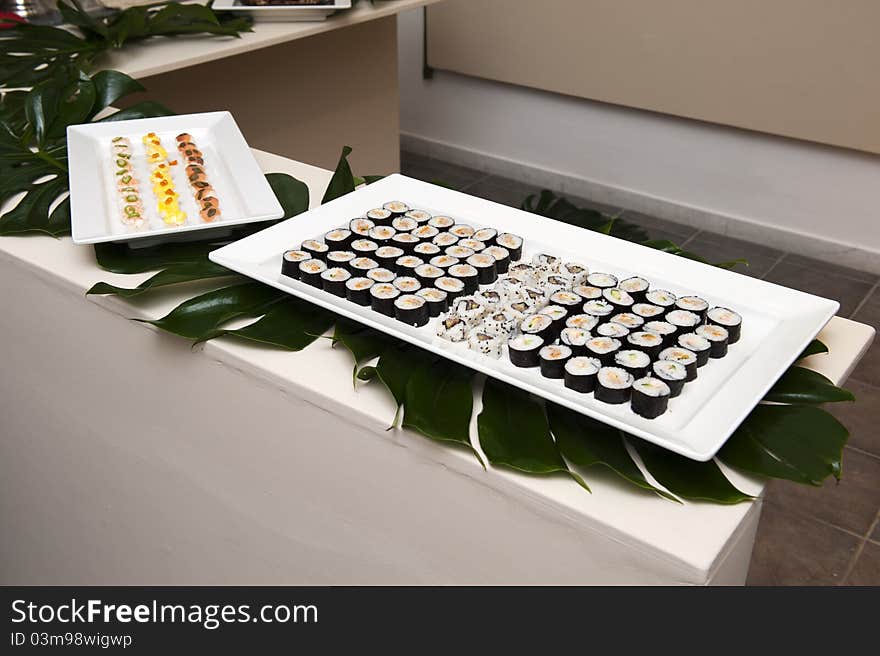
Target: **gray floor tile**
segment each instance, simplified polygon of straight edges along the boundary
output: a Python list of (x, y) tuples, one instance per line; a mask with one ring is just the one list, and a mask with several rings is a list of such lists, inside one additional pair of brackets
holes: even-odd
[(859, 542), (858, 538), (813, 520), (789, 514), (771, 505), (765, 505), (760, 522), (747, 581), (747, 585), (828, 585), (840, 582)]
[(865, 544), (864, 548), (846, 581), (847, 585), (876, 586), (880, 585), (880, 545), (876, 545), (869, 542)]
[(786, 262), (801, 266), (817, 268), (821, 270), (825, 273), (831, 273), (848, 277), (865, 282), (875, 283), (878, 279), (877, 275), (868, 272), (841, 266), (834, 265), (824, 261), (795, 254), (789, 254), (786, 258)]
[(703, 231), (687, 243), (686, 249), (714, 263), (724, 262), (742, 258), (748, 259), (748, 266), (743, 264), (737, 266), (732, 270), (738, 273), (757, 278), (763, 277), (778, 260), (783, 252), (762, 245), (737, 239), (716, 233)]
[(847, 444), (880, 457), (880, 387), (876, 387), (851, 378), (845, 385), (856, 397), (856, 403), (839, 403), (829, 404), (825, 407), (846, 426), (851, 434)]
[(637, 224), (646, 229), (652, 239), (667, 239), (675, 243), (680, 246), (688, 239), (697, 233), (698, 229), (693, 227), (637, 212), (626, 210), (621, 217), (625, 219)]
[(562, 192), (555, 192), (560, 196), (565, 198), (579, 208), (592, 209), (602, 213), (606, 215), (613, 216), (619, 215), (623, 212), (622, 208), (598, 202), (582, 197), (569, 194)]
[[(857, 366), (852, 375), (852, 379), (866, 382), (880, 388), (880, 341), (877, 337), (864, 357)], [(874, 291), (866, 303), (851, 317), (855, 320), (872, 326), (876, 329), (880, 328), (880, 289)]]
[(489, 176), (467, 188), (466, 193), (513, 207), (519, 208), (528, 195), (540, 193), (539, 188), (498, 176)]
[(427, 182), (440, 183), (457, 189), (461, 189), (486, 176), (484, 172), (466, 167), (428, 158), (414, 153), (401, 152), (401, 173), (410, 177), (416, 178)]
[(846, 448), (844, 452), (842, 480), (838, 483), (832, 478), (827, 479), (822, 487), (807, 486), (780, 480), (773, 480), (767, 485), (766, 505), (774, 506), (789, 514), (815, 518), (864, 536), (870, 528), (880, 505), (880, 459)]
[(872, 283), (856, 280), (850, 277), (828, 272), (820, 268), (803, 266), (789, 261), (787, 256), (764, 278), (771, 282), (817, 295), (839, 301), (840, 305), (838, 316), (849, 317), (872, 287)]

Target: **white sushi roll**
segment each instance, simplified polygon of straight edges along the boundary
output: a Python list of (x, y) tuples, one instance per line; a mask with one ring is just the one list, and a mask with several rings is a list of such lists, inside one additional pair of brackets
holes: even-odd
[(520, 321), (526, 317), (533, 313), (533, 306), (527, 300), (520, 300), (507, 304), (506, 309), (517, 321)]
[(538, 287), (524, 287), (523, 291), (524, 299), (529, 302), (536, 311), (548, 305), (549, 300), (548, 297), (543, 290)]
[(479, 325), (486, 313), (486, 308), (478, 302), (471, 296), (464, 296), (455, 300), (451, 307), (453, 312), (465, 322), (468, 328), (473, 328)]
[(489, 290), (478, 291), (472, 295), (476, 302), (483, 306), (487, 314), (496, 311), (502, 307), (503, 299), (499, 292), (493, 289), (487, 289)]
[(573, 287), (585, 284), (589, 271), (588, 266), (575, 262), (569, 262), (564, 264), (560, 268), (560, 274), (567, 276), (571, 281), (571, 286)]
[(551, 274), (544, 279), (542, 285), (546, 293), (549, 295), (559, 292), (567, 291), (572, 288), (572, 283), (571, 279), (560, 274)]
[(503, 344), (501, 338), (497, 336), (489, 334), (481, 330), (475, 330), (468, 336), (468, 349), (496, 359), (500, 358)]
[(462, 342), (467, 338), (467, 326), (463, 319), (454, 313), (450, 312), (442, 315), (438, 318), (435, 334), (442, 339), (455, 343)]
[(516, 323), (515, 317), (509, 312), (500, 310), (495, 311), (486, 315), (483, 321), (483, 328), (485, 332), (491, 335), (502, 337), (506, 337), (514, 330)]
[(531, 287), (538, 285), (539, 281), (539, 277), (537, 272), (534, 267), (526, 263), (517, 263), (511, 265), (508, 270), (509, 277), (517, 281), (521, 282), (524, 286)]
[(531, 264), (536, 271), (546, 273), (544, 274), (558, 273), (561, 263), (558, 257), (545, 253), (537, 253), (532, 258)]
[(509, 304), (523, 299), (523, 293), (524, 287), (522, 283), (514, 279), (509, 278), (505, 278), (498, 281), (494, 289), (500, 293), (505, 304)]

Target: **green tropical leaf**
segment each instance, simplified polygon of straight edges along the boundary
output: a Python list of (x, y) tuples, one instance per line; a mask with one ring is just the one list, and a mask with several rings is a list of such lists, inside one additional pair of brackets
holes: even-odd
[(395, 342), (383, 351), (375, 367), (377, 376), (392, 394), (399, 408), (405, 403), (407, 383), (412, 372), (415, 368), (429, 364), (436, 357), (426, 352), (402, 342)]
[(351, 354), (354, 360), (353, 377), (357, 377), (358, 371), (358, 366), (362, 363), (379, 355), (395, 341), (386, 335), (358, 323), (345, 318), (339, 318), (336, 322), (332, 339), (333, 345), (342, 344)]
[(810, 406), (758, 405), (720, 450), (717, 456), (721, 461), (735, 468), (756, 474), (789, 480), (803, 484), (818, 485), (830, 475), (840, 478), (843, 449), (848, 438), (848, 433), (845, 427), (824, 409)]
[(168, 243), (150, 247), (133, 249), (124, 243), (112, 243), (108, 242), (93, 245), (97, 263), (103, 269), (114, 273), (131, 274), (153, 271), (177, 264), (207, 262), (207, 254), (219, 247), (215, 242), (198, 242)]
[(817, 339), (814, 339), (803, 351), (798, 358), (798, 360), (817, 354), (828, 353), (828, 347), (824, 343)]
[(281, 173), (268, 173), (265, 177), (282, 206), (284, 212), (283, 219), (290, 218), (308, 210), (310, 201), (308, 186), (303, 182), (287, 174)]
[(481, 447), (490, 463), (527, 473), (543, 475), (558, 473), (568, 474), (585, 489), (590, 489), (579, 475), (568, 468), (551, 436), (547, 419), (540, 404), (531, 399), (527, 392), (488, 377), (485, 382), (482, 398), (483, 408), (478, 417), (478, 430)]
[(152, 101), (142, 101), (104, 117), (96, 122), (112, 122), (135, 119), (148, 118), (167, 116), (174, 116), (174, 112), (160, 103)]
[(329, 202), (339, 197), (355, 190), (356, 186), (354, 178), (349, 164), (347, 158), (353, 150), (348, 146), (344, 146), (336, 168), (322, 199), (322, 204)]
[(828, 402), (854, 401), (855, 397), (847, 390), (836, 386), (829, 379), (815, 371), (797, 366), (792, 366), (781, 377), (764, 397), (764, 401), (792, 404), (820, 404)]
[(64, 211), (50, 215), (49, 209), (54, 201), (66, 190), (67, 180), (57, 177), (51, 180), (28, 187), (27, 193), (14, 208), (0, 217), (0, 235), (7, 235), (31, 233), (40, 233), (58, 237), (68, 231), (69, 225), (63, 225)]
[(241, 277), (234, 272), (220, 265), (207, 260), (195, 262), (189, 262), (170, 266), (133, 288), (120, 287), (102, 282), (97, 283), (85, 293), (99, 295), (117, 295), (127, 298), (137, 296), (150, 290), (170, 285), (193, 281), (223, 277)]
[(143, 85), (126, 74), (113, 70), (104, 70), (95, 74), (92, 78), (96, 94), (94, 110), (92, 116), (101, 110), (112, 105), (118, 100), (133, 93), (145, 91)]
[(550, 427), (558, 448), (567, 461), (583, 468), (599, 466), (607, 469), (637, 487), (674, 501), (678, 501), (675, 497), (651, 484), (644, 476), (627, 450), (620, 430), (564, 407), (548, 402), (546, 406)]

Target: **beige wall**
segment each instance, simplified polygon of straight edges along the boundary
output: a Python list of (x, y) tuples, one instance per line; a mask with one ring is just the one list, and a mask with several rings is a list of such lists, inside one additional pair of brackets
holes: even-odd
[(825, 0), (665, 0), (661, 3), (650, 0), (450, 0), (428, 8), (428, 63), (434, 67), (575, 96), (873, 152), (880, 152), (880, 37), (880, 3), (875, 0), (848, 0), (836, 3)]

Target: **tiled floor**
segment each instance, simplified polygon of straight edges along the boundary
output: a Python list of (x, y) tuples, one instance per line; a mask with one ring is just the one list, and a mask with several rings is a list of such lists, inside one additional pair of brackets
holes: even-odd
[[(845, 451), (843, 480), (826, 482), (824, 488), (811, 488), (773, 480), (768, 489), (747, 583), (757, 585), (839, 584), (880, 585), (880, 343), (875, 343), (845, 385), (855, 393), (858, 402), (828, 407), (849, 428), (851, 435)], [(623, 216), (643, 226), (654, 239), (668, 239), (715, 262), (746, 257), (751, 266), (736, 269), (741, 273), (840, 300), (840, 315), (876, 326), (880, 325), (880, 276), (840, 267), (744, 241), (562, 194), (580, 207), (591, 207), (613, 214), (623, 211)], [(401, 167), (404, 174), (434, 182), (441, 182), (464, 192), (518, 207), (527, 195), (538, 192), (539, 188), (486, 173), (403, 152)]]

